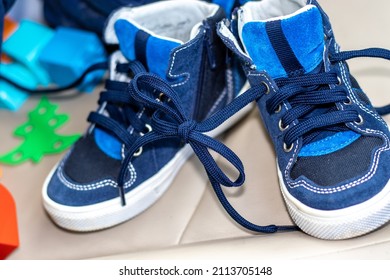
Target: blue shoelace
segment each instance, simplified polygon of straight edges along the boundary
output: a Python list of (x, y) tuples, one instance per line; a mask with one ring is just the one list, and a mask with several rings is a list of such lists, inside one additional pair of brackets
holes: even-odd
[[(156, 110), (153, 115), (151, 121), (152, 131), (137, 139), (129, 149), (123, 162), (123, 166), (127, 166), (130, 162), (133, 154), (140, 147), (152, 142), (164, 139), (178, 138), (191, 146), (197, 156), (204, 166), (212, 186), (221, 204), (230, 216), (240, 225), (253, 231), (266, 233), (270, 233), (278, 231), (296, 230), (296, 226), (278, 226), (274, 225), (262, 226), (254, 224), (247, 220), (239, 214), (229, 202), (224, 193), (221, 186), (230, 187), (237, 187), (242, 185), (245, 179), (244, 168), (242, 163), (238, 156), (231, 150), (223, 144), (204, 133), (211, 131), (216, 128), (240, 110), (253, 101), (258, 99), (267, 92), (267, 87), (263, 84), (252, 88), (238, 97), (224, 108), (202, 122), (196, 122), (188, 117), (181, 106), (181, 102), (176, 92), (164, 80), (153, 74), (147, 73), (143, 73), (135, 76), (131, 82), (129, 87), (129, 91), (132, 98), (140, 103), (152, 108)], [(210, 154), (211, 149), (227, 160), (237, 171), (239, 175), (236, 180), (231, 180), (221, 169)], [(122, 181), (125, 176), (126, 168), (122, 168), (121, 171), (119, 185), (123, 186), (124, 182)], [(161, 93), (165, 95), (161, 99)]]
[[(149, 131), (151, 114), (150, 110), (139, 103), (134, 101), (127, 90), (130, 83), (111, 80), (106, 80), (105, 85), (106, 91), (101, 92), (98, 101), (99, 107), (97, 111), (89, 114), (87, 121), (98, 126), (106, 131), (115, 135), (123, 143), (124, 147), (130, 147), (138, 137)], [(126, 74), (130, 77), (134, 77), (137, 73), (145, 73), (146, 71), (143, 65), (137, 61), (133, 61), (129, 63), (116, 64), (116, 72)], [(126, 204), (124, 196), (124, 191), (123, 186), (118, 188), (122, 202), (122, 206)], [(103, 110), (107, 112), (107, 114), (102, 114)], [(123, 177), (120, 181), (124, 181)]]
[[(125, 153), (118, 179), (118, 190), (124, 205), (124, 185), (128, 166), (136, 152), (145, 145), (160, 140), (178, 138), (190, 145), (199, 159), (203, 164), (212, 186), (221, 204), (230, 216), (240, 225), (254, 232), (272, 233), (278, 231), (298, 230), (296, 226), (280, 226), (274, 225), (262, 226), (254, 224), (242, 217), (228, 201), (220, 185), (227, 187), (238, 187), (242, 185), (245, 179), (244, 167), (238, 156), (231, 150), (223, 144), (205, 134), (217, 127), (251, 102), (258, 100), (264, 95), (269, 93), (269, 87), (262, 83), (254, 86), (236, 98), (224, 108), (202, 122), (195, 122), (186, 115), (177, 94), (166, 81), (151, 73), (147, 73), (136, 63), (130, 66), (132, 73), (136, 74), (129, 84), (110, 81), (107, 85), (108, 90), (101, 95), (99, 103), (119, 104), (128, 109), (113, 109), (109, 117), (96, 113), (91, 113), (88, 120), (113, 133), (121, 140), (125, 147)], [(306, 141), (310, 141), (318, 130), (325, 129), (338, 131), (341, 125), (351, 122), (358, 122), (362, 121), (359, 113), (346, 107), (342, 110), (337, 110), (335, 104), (341, 102), (348, 105), (351, 101), (347, 95), (347, 90), (340, 85), (340, 80), (335, 72), (331, 71), (304, 75), (291, 78), (277, 79), (278, 91), (266, 104), (268, 112), (277, 112), (282, 103), (288, 101), (291, 107), (281, 119), (281, 127), (286, 130), (284, 140), (286, 147), (291, 146), (299, 137), (306, 137)], [(330, 59), (333, 64), (357, 57), (376, 57), (390, 60), (390, 51), (374, 48), (356, 51), (339, 52), (331, 55)], [(211, 149), (226, 159), (238, 172), (238, 179), (232, 180), (223, 172), (209, 152)], [(141, 132), (147, 122), (153, 129), (146, 133), (129, 133), (126, 125), (131, 125), (136, 131)], [(323, 113), (308, 117), (312, 112), (322, 106), (327, 106), (327, 110)], [(390, 105), (376, 109), (381, 114), (386, 114), (390, 112)], [(136, 112), (146, 109), (154, 113), (144, 114), (145, 118), (139, 118)]]
[[(345, 124), (351, 122), (356, 124), (360, 124), (364, 121), (358, 112), (348, 107), (351, 101), (347, 94), (348, 90), (347, 87), (343, 86), (337, 73), (333, 71), (308, 74), (294, 77), (276, 79), (276, 83), (279, 89), (277, 93), (274, 97), (269, 99), (266, 105), (267, 111), (271, 114), (274, 112), (279, 112), (283, 103), (288, 101), (291, 107), (283, 116), (279, 123), (280, 130), (286, 130), (284, 137), (284, 144), (285, 150), (291, 150), (294, 142), (301, 137), (303, 137), (303, 144), (309, 143), (324, 130), (335, 131), (335, 132), (348, 129)], [(374, 48), (361, 50), (342, 52), (331, 54), (329, 59), (331, 63), (336, 63), (359, 57), (373, 57), (382, 58), (390, 60), (390, 51), (384, 49)], [(390, 112), (390, 107), (386, 106), (380, 108), (376, 108), (377, 112), (382, 115)], [(344, 105), (343, 110), (338, 110), (335, 104), (340, 103)], [(322, 108), (320, 113), (312, 113), (319, 108)], [(328, 86), (333, 84), (333, 88)]]

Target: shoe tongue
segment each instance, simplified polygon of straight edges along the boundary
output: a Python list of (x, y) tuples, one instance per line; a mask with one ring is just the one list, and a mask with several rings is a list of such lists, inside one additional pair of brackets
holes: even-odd
[(116, 35), (118, 39), (120, 48), (124, 56), (129, 60), (138, 60), (146, 66), (150, 72), (154, 73), (165, 79), (169, 62), (171, 50), (182, 44), (179, 40), (157, 35), (128, 20), (120, 19), (115, 22), (114, 27)]
[[(320, 71), (323, 58), (323, 54), (325, 46), (321, 13), (315, 5), (307, 5), (293, 13), (286, 16), (267, 19), (260, 19), (253, 15), (263, 14), (254, 10), (256, 6), (252, 4), (251, 9), (242, 9), (242, 14), (238, 13), (239, 18), (238, 25), (239, 33), (241, 41), (246, 51), (253, 61), (259, 71), (265, 70), (273, 79), (295, 76), (307, 73)], [(331, 153), (343, 148), (358, 139), (360, 135), (351, 131), (340, 131), (340, 132), (324, 129), (321, 133), (317, 134), (311, 139), (310, 143), (306, 143), (301, 150), (299, 156), (319, 156)], [(329, 108), (322, 108), (312, 111), (311, 117), (326, 112)]]
[(289, 77), (311, 72), (322, 62), (323, 58), (324, 44), (323, 25), (320, 12), (316, 6), (312, 5), (307, 5), (294, 13), (286, 16), (262, 20), (263, 19), (253, 19), (253, 15), (245, 15), (245, 13), (256, 13), (256, 11), (249, 11), (244, 9), (239, 21), (241, 27), (240, 34), (241, 40), (247, 52), (252, 59), (258, 70), (265, 70), (274, 79), (282, 77)]

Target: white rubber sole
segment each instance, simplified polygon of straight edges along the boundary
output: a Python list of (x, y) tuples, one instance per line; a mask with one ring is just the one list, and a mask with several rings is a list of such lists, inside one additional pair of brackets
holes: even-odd
[(382, 191), (369, 200), (363, 203), (339, 210), (332, 210), (330, 211), (314, 209), (303, 204), (291, 195), (284, 184), (281, 173), (278, 167), (278, 173), (281, 191), (283, 196), (289, 213), (296, 225), (309, 235), (322, 239), (332, 240), (345, 239), (351, 238), (363, 235), (379, 228), (390, 220), (390, 179)]
[[(59, 204), (52, 200), (47, 194), (48, 185), (57, 167), (55, 166), (44, 182), (42, 192), (43, 200), (43, 204), (46, 210), (56, 224), (63, 228), (74, 231), (94, 231), (112, 227), (128, 220), (136, 216), (144, 211), (156, 202), (165, 192), (169, 187), (182, 166), (193, 153), (192, 148), (187, 144), (157, 173), (152, 177), (144, 182), (133, 190), (125, 194), (126, 206), (121, 206), (120, 197), (93, 205), (76, 207)], [(206, 134), (213, 137), (222, 133), (236, 123), (249, 112), (253, 107), (253, 102), (241, 110), (218, 127)]]

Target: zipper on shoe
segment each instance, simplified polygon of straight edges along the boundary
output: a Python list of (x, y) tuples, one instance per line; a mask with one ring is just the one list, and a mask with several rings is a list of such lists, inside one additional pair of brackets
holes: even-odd
[(205, 37), (206, 46), (206, 50), (209, 63), (210, 69), (213, 70), (217, 68), (216, 49), (212, 32), (209, 25), (205, 25), (206, 31)]
[(200, 121), (200, 105), (203, 93), (204, 76), (205, 68), (205, 61), (206, 55), (208, 61), (209, 67), (212, 71), (217, 68), (217, 64), (215, 52), (216, 52), (214, 44), (213, 36), (212, 36), (210, 27), (207, 22), (204, 25), (205, 31), (205, 35), (203, 43), (202, 57), (200, 71), (198, 86), (198, 89), (196, 94), (196, 98), (195, 105), (193, 113), (195, 120)]

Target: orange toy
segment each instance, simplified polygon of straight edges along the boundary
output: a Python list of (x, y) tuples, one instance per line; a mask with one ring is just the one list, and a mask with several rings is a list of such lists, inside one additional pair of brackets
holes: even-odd
[[(8, 17), (5, 17), (4, 20), (3, 39), (2, 37), (3, 42), (8, 39), (17, 28), (19, 24)], [(11, 61), (11, 59), (7, 56), (4, 54), (2, 54), (1, 57), (2, 62), (5, 63), (10, 63)]]
[(15, 31), (18, 26), (18, 23), (14, 21), (8, 17), (5, 17), (4, 20), (3, 40), (4, 41)]
[(13, 251), (19, 246), (19, 240), (17, 220), (16, 210), (16, 206), (13, 198), (11, 194), (4, 186), (0, 184), (0, 259), (4, 259)]

